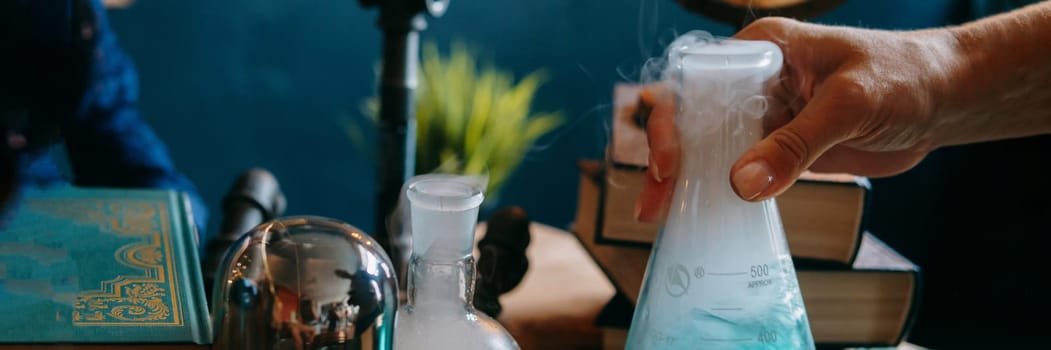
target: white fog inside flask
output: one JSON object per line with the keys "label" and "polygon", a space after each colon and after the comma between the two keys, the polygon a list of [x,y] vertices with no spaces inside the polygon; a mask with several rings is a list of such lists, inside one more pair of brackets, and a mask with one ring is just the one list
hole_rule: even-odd
{"label": "white fog inside flask", "polygon": [[780,49],[771,42],[716,39],[704,32],[692,32],[680,37],[669,46],[661,82],[674,89],[678,109],[675,121],[682,147],[681,166],[667,219],[655,242],[629,333],[627,349],[814,349],[813,338],[775,200],[748,202],[737,196],[730,185],[730,168],[735,161],[762,137],[763,118],[768,108],[767,86],[778,77],[784,60]]}

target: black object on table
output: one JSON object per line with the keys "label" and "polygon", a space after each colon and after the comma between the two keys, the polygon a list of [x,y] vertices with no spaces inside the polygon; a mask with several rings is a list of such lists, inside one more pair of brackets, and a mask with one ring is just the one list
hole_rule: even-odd
{"label": "black object on table", "polygon": [[210,302],[214,280],[220,264],[230,246],[257,225],[281,216],[284,212],[286,207],[286,200],[275,177],[267,169],[253,168],[244,172],[236,179],[223,199],[222,216],[219,233],[207,242],[202,263],[202,270],[207,298]]}
{"label": "black object on table", "polygon": [[473,303],[475,308],[494,318],[498,317],[502,310],[498,297],[508,292],[517,286],[522,280],[529,266],[526,250],[530,242],[530,225],[531,221],[523,209],[516,207],[507,207],[494,212],[487,221],[485,237],[478,242],[479,256],[477,264],[476,294]]}

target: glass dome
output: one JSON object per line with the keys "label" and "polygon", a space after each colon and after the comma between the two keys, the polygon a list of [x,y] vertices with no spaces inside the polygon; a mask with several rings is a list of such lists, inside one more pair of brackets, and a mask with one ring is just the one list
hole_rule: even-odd
{"label": "glass dome", "polygon": [[397,281],[389,258],[377,242],[362,231],[348,224],[328,218],[312,216],[297,216],[276,219],[259,225],[232,246],[220,267],[213,297],[213,319],[216,349],[388,349],[392,346],[394,322],[398,299]]}

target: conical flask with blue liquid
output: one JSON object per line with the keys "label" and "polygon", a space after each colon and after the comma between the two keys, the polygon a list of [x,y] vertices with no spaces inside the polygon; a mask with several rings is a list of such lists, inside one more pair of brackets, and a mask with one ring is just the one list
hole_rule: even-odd
{"label": "conical flask with blue liquid", "polygon": [[714,38],[703,33],[687,33],[669,46],[662,82],[675,90],[677,107],[676,124],[682,149],[681,165],[667,219],[655,242],[628,335],[627,349],[814,349],[814,343],[792,259],[775,201],[750,202],[741,199],[733,191],[730,182],[730,168],[739,157],[763,136],[763,117],[769,107],[765,87],[778,79],[784,57],[777,46],[769,42]]}

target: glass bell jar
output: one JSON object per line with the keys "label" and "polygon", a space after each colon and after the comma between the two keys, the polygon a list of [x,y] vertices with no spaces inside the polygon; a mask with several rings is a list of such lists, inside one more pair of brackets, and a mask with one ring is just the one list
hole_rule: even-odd
{"label": "glass bell jar", "polygon": [[330,350],[391,349],[393,345],[394,324],[398,303],[398,290],[392,264],[379,244],[362,231],[348,224],[333,219],[313,216],[297,216],[276,219],[259,225],[232,245],[219,268],[212,305],[215,334],[213,349],[260,349],[273,350],[326,349]]}

